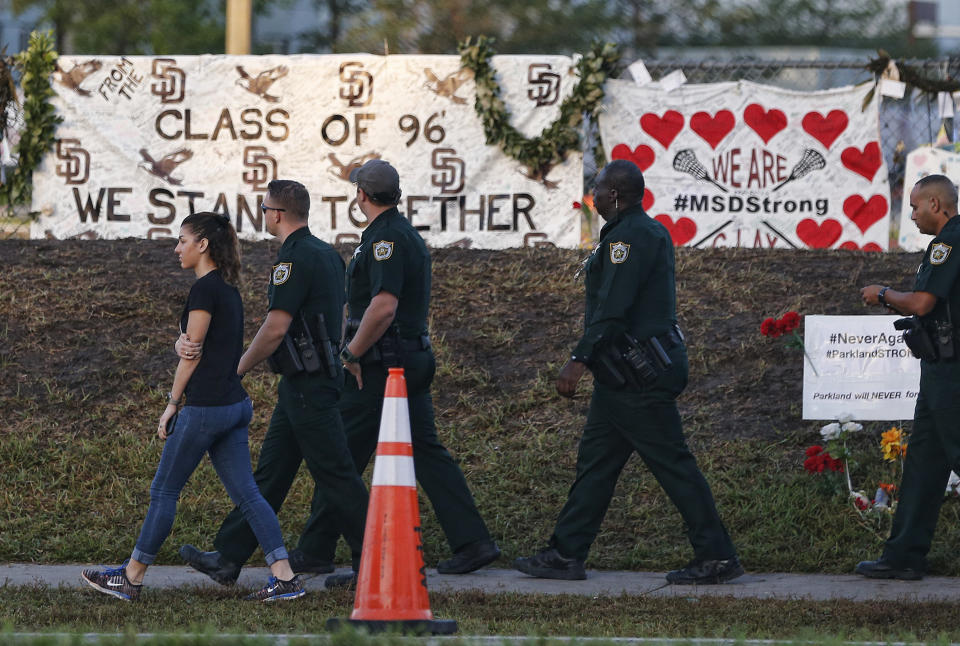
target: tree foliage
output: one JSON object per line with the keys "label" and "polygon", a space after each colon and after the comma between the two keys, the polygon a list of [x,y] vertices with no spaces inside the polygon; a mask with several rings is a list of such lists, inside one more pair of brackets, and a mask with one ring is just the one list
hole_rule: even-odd
{"label": "tree foliage", "polygon": [[[198,0],[11,0],[14,12],[22,12],[30,8],[40,8],[43,21],[53,27],[56,50],[62,54],[188,54],[223,53],[225,45],[225,0],[206,1]],[[254,12],[263,12],[271,4],[269,0],[254,0]]]}
{"label": "tree foliage", "polygon": [[637,53],[651,53],[659,46],[723,46],[738,47],[761,46],[807,46],[862,49],[884,48],[896,55],[922,56],[935,54],[936,48],[931,42],[909,43],[905,0],[742,0],[694,0],[670,2],[659,0],[615,0],[618,14],[623,17],[621,28],[614,28],[624,46]]}
{"label": "tree foliage", "polygon": [[586,50],[594,38],[606,31],[610,21],[610,3],[605,0],[488,0],[482,3],[469,0],[367,0],[365,9],[357,13],[354,23],[344,36],[346,48],[361,51],[381,52],[385,41],[392,53],[456,53],[458,43],[469,37],[488,36],[497,40],[499,53],[544,53],[563,54]]}
{"label": "tree foliage", "polygon": [[[876,50],[882,48],[895,57],[936,55],[936,48],[932,41],[909,42],[905,0],[522,0],[310,0],[317,17],[313,25],[290,24],[290,36],[297,36],[302,52],[340,52],[355,51],[405,53],[455,53],[463,39],[483,35],[496,39],[499,53],[541,53],[564,54],[587,51],[594,38],[618,43],[628,57],[652,56],[662,47],[716,46],[811,46]],[[41,8],[44,22],[54,28],[56,50],[62,53],[137,54],[190,54],[223,52],[225,0],[11,0],[14,11]],[[297,0],[254,0],[254,13],[261,14],[271,10],[279,16]],[[271,51],[262,44],[253,43],[256,50]]]}

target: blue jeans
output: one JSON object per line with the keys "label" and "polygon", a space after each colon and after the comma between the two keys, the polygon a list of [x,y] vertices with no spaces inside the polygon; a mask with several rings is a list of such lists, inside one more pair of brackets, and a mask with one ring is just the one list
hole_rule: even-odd
{"label": "blue jeans", "polygon": [[248,425],[252,417],[252,402],[247,398],[240,402],[225,406],[185,406],[181,409],[174,432],[167,438],[151,488],[151,502],[138,539],[130,557],[147,565],[152,564],[160,547],[171,530],[180,493],[205,453],[209,453],[213,465],[234,504],[239,507],[262,547],[268,565],[288,557],[276,514],[262,496],[253,478],[248,441]]}

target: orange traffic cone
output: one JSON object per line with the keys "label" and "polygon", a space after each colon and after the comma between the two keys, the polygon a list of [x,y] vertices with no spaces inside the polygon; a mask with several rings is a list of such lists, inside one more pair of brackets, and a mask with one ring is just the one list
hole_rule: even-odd
{"label": "orange traffic cone", "polygon": [[[456,620],[435,620],[429,606],[422,545],[405,378],[403,368],[390,368],[384,396],[377,452],[374,466],[354,608],[348,623],[366,627],[374,632],[395,628],[405,631],[438,634],[454,634],[457,630]],[[328,628],[335,630],[340,624],[340,619],[329,619]]]}

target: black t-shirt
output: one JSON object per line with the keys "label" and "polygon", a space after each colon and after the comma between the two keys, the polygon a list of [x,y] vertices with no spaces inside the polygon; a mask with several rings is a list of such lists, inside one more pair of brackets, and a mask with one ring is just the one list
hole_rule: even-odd
{"label": "black t-shirt", "polygon": [[219,406],[232,404],[243,400],[247,395],[241,384],[236,371],[242,353],[243,333],[243,310],[242,301],[237,288],[226,283],[217,269],[199,278],[192,286],[181,317],[180,330],[186,332],[189,312],[195,310],[202,310],[211,313],[211,320],[203,345],[203,352],[196,368],[186,386],[185,393],[187,405],[204,406]]}

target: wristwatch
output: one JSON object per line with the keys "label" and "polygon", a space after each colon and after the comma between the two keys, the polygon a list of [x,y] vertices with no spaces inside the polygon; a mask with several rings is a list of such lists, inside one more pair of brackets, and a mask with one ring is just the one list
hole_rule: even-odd
{"label": "wristwatch", "polygon": [[167,397],[168,395],[168,405],[171,404],[175,406],[179,406],[181,399],[179,398],[175,399],[172,394],[172,392],[168,392]]}
{"label": "wristwatch", "polygon": [[345,345],[341,351],[339,356],[344,363],[359,363],[359,358],[350,352],[349,348]]}
{"label": "wristwatch", "polygon": [[877,295],[878,301],[880,304],[886,307],[890,307],[886,302],[885,297],[885,293],[889,290],[889,286],[883,286],[879,291]]}

